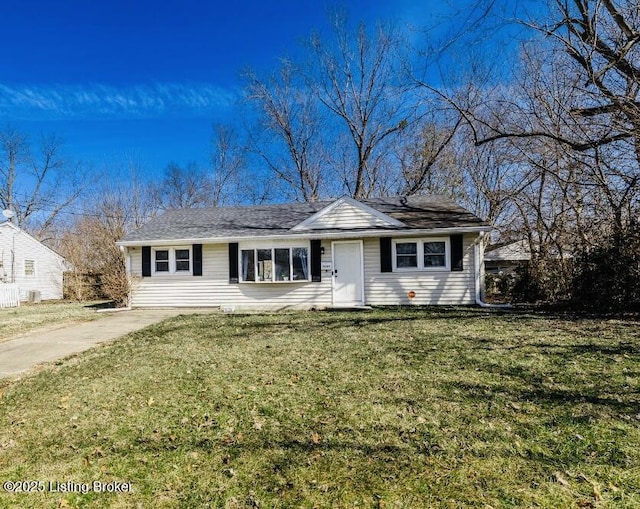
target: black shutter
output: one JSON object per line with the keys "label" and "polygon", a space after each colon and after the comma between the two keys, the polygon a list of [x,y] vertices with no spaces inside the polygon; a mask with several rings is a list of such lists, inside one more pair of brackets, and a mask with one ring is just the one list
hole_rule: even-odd
{"label": "black shutter", "polygon": [[380,237],[380,260],[381,272],[392,272],[392,243],[390,237]]}
{"label": "black shutter", "polygon": [[142,277],[151,277],[151,246],[142,246]]}
{"label": "black shutter", "polygon": [[463,236],[460,234],[450,235],[451,257],[451,271],[463,271]]}
{"label": "black shutter", "polygon": [[202,276],[202,244],[193,244],[192,248],[193,256],[193,276]]}
{"label": "black shutter", "polygon": [[312,282],[321,282],[321,240],[311,240],[310,244],[311,246],[310,261]]}
{"label": "black shutter", "polygon": [[229,283],[234,284],[239,282],[238,251],[238,243],[229,243]]}

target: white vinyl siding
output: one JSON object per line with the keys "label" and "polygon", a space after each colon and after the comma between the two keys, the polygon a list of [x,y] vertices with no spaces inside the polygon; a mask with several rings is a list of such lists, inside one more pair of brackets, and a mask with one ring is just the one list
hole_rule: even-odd
{"label": "white vinyl siding", "polygon": [[25,259],[24,262],[24,276],[30,278],[32,278],[36,276],[35,264],[35,260],[29,259]]}
{"label": "white vinyl siding", "polygon": [[[471,304],[475,303],[474,287],[475,288],[473,252],[473,242],[476,237],[474,233],[463,237],[463,271],[421,271],[416,269],[404,271],[384,273],[380,273],[380,246],[379,239],[364,239],[365,283],[365,304],[370,305],[436,305]],[[408,291],[415,291],[416,297],[410,300],[407,295]],[[403,239],[402,242],[411,242],[411,239]],[[426,236],[422,240],[429,240]]]}
{"label": "white vinyl siding", "polygon": [[356,228],[379,227],[389,226],[389,223],[378,217],[356,206],[346,203],[342,203],[315,220],[312,224],[312,228],[316,229],[323,228],[332,228],[341,229]]}
{"label": "white vinyl siding", "polygon": [[[8,225],[0,226],[0,283],[5,282],[10,283],[14,280],[20,291],[20,299],[24,301],[28,299],[29,291],[40,291],[42,300],[63,299],[63,274],[66,264],[63,258],[24,232],[15,229]],[[12,250],[15,250],[12,269]]]}
{"label": "white vinyl siding", "polygon": [[[298,308],[305,309],[326,307],[331,305],[331,278],[330,271],[323,271],[321,283],[301,282],[294,284],[229,284],[228,244],[208,245],[204,244],[202,249],[203,261],[203,274],[199,277],[175,275],[168,277],[157,277],[141,278],[141,247],[129,248],[132,278],[132,307],[221,307],[232,306],[238,309],[275,309]],[[331,262],[330,242],[322,242],[326,252],[322,257],[322,261]]]}
{"label": "white vinyl siding", "polygon": [[[203,245],[203,273],[201,277],[175,275],[171,277],[141,278],[141,247],[129,248],[133,280],[132,305],[136,307],[221,307],[232,306],[238,309],[275,309],[298,308],[304,309],[328,307],[332,306],[331,246],[331,240],[322,240],[324,251],[321,259],[328,268],[322,269],[322,283],[302,282],[295,284],[229,284],[228,244]],[[378,238],[363,239],[365,305],[434,305],[473,304],[475,283],[474,276],[473,243],[477,234],[467,234],[463,240],[463,271],[415,271],[380,273],[380,244]],[[411,301],[406,294],[413,290],[417,295]],[[244,247],[240,244],[239,253]]]}

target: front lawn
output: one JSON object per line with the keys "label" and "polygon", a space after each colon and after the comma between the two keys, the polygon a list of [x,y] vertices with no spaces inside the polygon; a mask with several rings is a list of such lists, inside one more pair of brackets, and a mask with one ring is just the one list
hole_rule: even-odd
{"label": "front lawn", "polygon": [[96,314],[95,307],[88,303],[54,301],[35,304],[24,304],[19,307],[0,309],[0,341],[16,335],[26,333],[38,328],[63,325],[96,319],[100,316]]}
{"label": "front lawn", "polygon": [[[640,508],[640,338],[637,322],[549,318],[463,308],[440,310],[378,310],[366,313],[291,313],[263,315],[198,315],[178,317],[130,335],[106,347],[94,349],[18,382],[5,382],[0,403],[0,481],[41,480],[29,494],[0,494],[0,507],[448,507],[616,507]],[[91,482],[131,482],[129,493],[95,493]],[[72,494],[55,488],[71,481],[77,487]]]}

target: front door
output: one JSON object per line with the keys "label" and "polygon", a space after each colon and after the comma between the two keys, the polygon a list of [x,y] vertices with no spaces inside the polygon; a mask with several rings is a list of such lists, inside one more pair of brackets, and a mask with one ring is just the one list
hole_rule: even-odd
{"label": "front door", "polygon": [[362,254],[362,241],[341,241],[332,243],[333,265],[333,306],[347,306],[360,305],[364,304],[363,285]]}

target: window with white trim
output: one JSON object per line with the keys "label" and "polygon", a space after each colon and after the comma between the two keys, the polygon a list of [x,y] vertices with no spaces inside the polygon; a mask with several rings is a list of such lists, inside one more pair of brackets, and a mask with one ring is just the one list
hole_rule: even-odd
{"label": "window with white trim", "polygon": [[447,255],[446,243],[443,241],[432,241],[426,242],[423,242],[423,264],[424,268],[435,268],[433,267],[442,268],[447,266],[447,261],[446,253]]}
{"label": "window with white trim", "polygon": [[153,248],[153,274],[159,275],[166,274],[182,274],[186,275],[191,274],[192,265],[191,260],[192,255],[190,247],[170,247],[166,248]]}
{"label": "window with white trim", "polygon": [[175,272],[190,272],[190,249],[175,249]]}
{"label": "window with white trim", "polygon": [[240,270],[241,282],[301,282],[310,280],[309,261],[309,247],[291,247],[279,246],[277,247],[244,248],[240,250]]}
{"label": "window with white trim", "polygon": [[398,268],[406,269],[418,267],[418,242],[396,242],[395,246],[396,252],[396,264]]}
{"label": "window with white trim", "polygon": [[25,259],[24,262],[24,275],[27,277],[35,277],[35,260],[29,260]]}
{"label": "window with white trim", "polygon": [[443,270],[450,270],[450,242],[449,238],[402,239],[394,240],[392,252],[393,260],[393,270],[398,272],[403,271],[420,271]]}
{"label": "window with white trim", "polygon": [[160,273],[164,272],[169,273],[169,249],[163,250],[155,250],[155,272]]}

